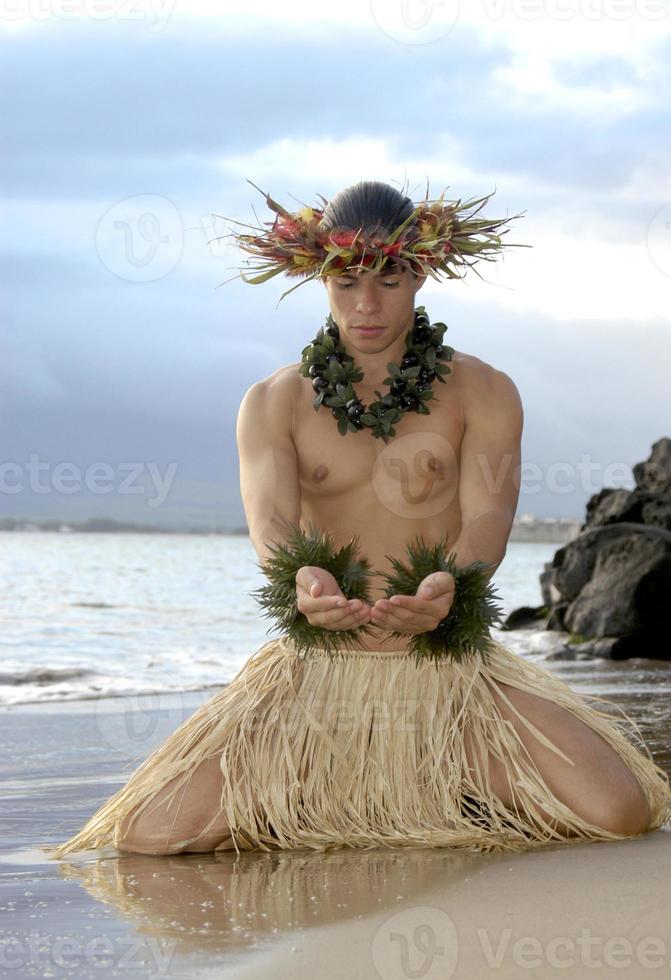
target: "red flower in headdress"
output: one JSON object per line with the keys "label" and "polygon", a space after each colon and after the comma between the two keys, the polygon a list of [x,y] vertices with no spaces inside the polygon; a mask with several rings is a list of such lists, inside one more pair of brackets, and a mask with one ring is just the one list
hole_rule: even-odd
{"label": "red flower in headdress", "polygon": [[330,240],[336,245],[340,247],[350,247],[355,239],[357,233],[353,231],[347,231],[343,232],[335,232],[330,235]]}
{"label": "red flower in headdress", "polygon": [[301,231],[301,226],[297,221],[284,219],[284,221],[278,221],[275,227],[275,231],[282,239],[291,239],[297,237]]}

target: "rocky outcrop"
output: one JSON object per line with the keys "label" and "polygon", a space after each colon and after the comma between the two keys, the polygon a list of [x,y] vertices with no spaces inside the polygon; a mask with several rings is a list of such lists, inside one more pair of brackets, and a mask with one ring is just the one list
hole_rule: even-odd
{"label": "rocky outcrop", "polygon": [[654,444],[649,459],[633,467],[636,488],[631,491],[606,487],[588,501],[585,520],[577,537],[559,549],[541,573],[540,582],[543,606],[513,610],[502,627],[513,630],[523,620],[526,626],[536,610],[536,627],[565,631],[574,653],[623,659],[639,656],[671,660],[671,438],[662,438]]}

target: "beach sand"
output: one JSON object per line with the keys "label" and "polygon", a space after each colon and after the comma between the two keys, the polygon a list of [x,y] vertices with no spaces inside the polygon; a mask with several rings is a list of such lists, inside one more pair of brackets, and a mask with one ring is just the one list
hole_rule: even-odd
{"label": "beach sand", "polygon": [[671,974],[671,835],[666,828],[627,841],[549,845],[523,854],[484,855],[474,852],[425,848],[204,854],[161,856],[118,854],[114,850],[78,853],[56,863],[38,845],[66,840],[125,780],[136,764],[216,691],[5,708],[0,717],[3,780],[0,858],[0,976],[247,977],[449,978],[644,977]]}

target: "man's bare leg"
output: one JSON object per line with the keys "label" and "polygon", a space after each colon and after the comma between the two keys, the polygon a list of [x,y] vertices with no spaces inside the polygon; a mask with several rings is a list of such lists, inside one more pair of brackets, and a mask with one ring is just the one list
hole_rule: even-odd
{"label": "man's bare leg", "polygon": [[[582,819],[610,832],[625,836],[634,836],[646,832],[650,823],[650,808],[639,782],[613,748],[586,724],[567,710],[543,698],[501,683],[500,688],[518,711],[536,727],[576,765],[570,766],[543,744],[532,734],[492,687],[492,693],[503,718],[511,722],[551,792]],[[510,787],[503,764],[490,754],[489,769],[492,791],[511,811],[516,807],[521,814],[523,809],[515,789]],[[552,818],[536,804],[531,816],[535,813],[565,836],[575,836],[574,832],[556,818]],[[466,732],[466,753],[472,776],[477,778],[473,768],[475,756],[472,740]]]}
{"label": "man's bare leg", "polygon": [[[167,799],[179,777],[168,782],[131,824],[132,813],[124,818],[120,827],[121,838],[117,848],[123,852],[150,854],[169,854],[189,852],[211,852],[217,845],[230,836],[230,830],[223,815],[206,833],[201,832],[219,806],[222,781],[222,776],[218,757],[212,757],[201,763],[194,771],[190,779],[179,788],[168,806]],[[174,842],[196,837],[192,843],[184,847],[178,847]]]}

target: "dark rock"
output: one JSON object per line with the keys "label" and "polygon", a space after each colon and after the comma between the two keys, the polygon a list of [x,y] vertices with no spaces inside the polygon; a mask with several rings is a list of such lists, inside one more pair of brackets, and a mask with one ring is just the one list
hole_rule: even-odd
{"label": "dark rock", "polygon": [[591,580],[598,556],[602,549],[613,547],[618,548],[618,543],[624,540],[639,538],[653,542],[661,541],[666,543],[667,547],[671,547],[671,533],[662,528],[630,522],[621,523],[592,528],[582,533],[556,551],[552,561],[553,573],[553,585],[558,591],[562,601],[573,601]]}
{"label": "dark rock", "polygon": [[637,636],[607,637],[576,643],[567,643],[558,650],[553,652],[546,657],[547,660],[583,660],[595,658],[602,658],[614,660],[623,660],[635,657],[669,659],[669,653],[664,657],[664,651],[656,650],[655,639],[644,634]]}
{"label": "dark rock", "polygon": [[653,444],[651,454],[648,460],[633,465],[633,474],[637,488],[667,495],[671,495],[671,439],[665,436]]}
{"label": "dark rock", "polygon": [[545,626],[546,630],[565,630],[564,617],[569,605],[567,602],[560,602],[552,606]]}
{"label": "dark rock", "polygon": [[544,605],[536,607],[522,606],[512,611],[501,624],[500,628],[503,630],[511,630],[527,628],[538,628],[538,620],[547,618],[548,612],[548,608]]}
{"label": "dark rock", "polygon": [[546,661],[576,661],[592,659],[589,654],[579,651],[572,646],[566,646],[545,656]]}
{"label": "dark rock", "polygon": [[615,637],[602,637],[604,638],[592,639],[576,643],[571,643],[570,647],[574,650],[576,654],[591,658],[602,657],[602,658],[615,659],[612,654],[617,645],[619,638]]}
{"label": "dark rock", "polygon": [[[546,563],[540,577],[542,599],[548,614],[544,628],[569,632],[584,642],[568,644],[549,659],[559,659],[592,656],[626,659],[630,657],[650,657],[671,660],[671,470],[671,439],[665,437],[654,443],[649,459],[634,466],[635,490],[604,488],[590,498],[586,508],[586,521],[577,537],[557,550],[551,562]],[[534,610],[523,608],[511,614],[521,621]]]}
{"label": "dark rock", "polygon": [[554,585],[553,580],[554,573],[553,569],[552,562],[546,562],[540,576],[541,593],[544,606],[550,607],[561,600],[561,595]]}
{"label": "dark rock", "polygon": [[[657,497],[654,493],[644,490],[609,489],[591,497],[587,507],[588,519],[581,529],[621,522],[649,523],[644,518],[645,509],[656,502]],[[653,513],[648,509],[647,514]]]}
{"label": "dark rock", "polygon": [[[621,524],[593,530],[587,548],[592,559],[589,578],[572,598],[564,592],[565,599],[570,599],[570,604],[564,615],[564,628],[590,638],[627,635],[645,628],[671,632],[671,537],[671,532],[643,525]],[[579,543],[580,537],[570,544]],[[581,568],[589,563],[583,561]]]}
{"label": "dark rock", "polygon": [[642,515],[643,523],[664,528],[671,532],[671,496],[667,499],[660,496],[656,496],[650,501],[642,505]]}

